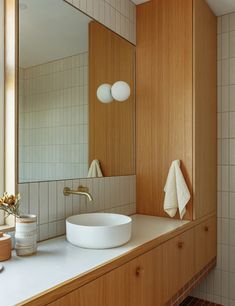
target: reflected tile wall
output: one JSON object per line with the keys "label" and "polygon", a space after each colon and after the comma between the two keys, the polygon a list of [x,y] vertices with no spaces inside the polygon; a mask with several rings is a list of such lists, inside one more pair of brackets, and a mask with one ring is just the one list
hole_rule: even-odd
{"label": "reflected tile wall", "polygon": [[70,179],[87,176],[88,168],[88,52],[54,61],[25,69],[20,69],[20,95],[19,99],[20,107],[19,150],[20,182],[43,181],[47,180]]}
{"label": "reflected tile wall", "polygon": [[78,8],[85,13],[106,26],[118,34],[131,42],[135,44],[136,40],[136,5],[132,1],[128,0],[68,0],[64,1],[67,2]]}
{"label": "reflected tile wall", "polygon": [[[130,215],[136,213],[136,179],[134,175],[132,176],[109,177],[90,179],[86,179],[70,180],[19,184],[19,192],[21,193],[22,201],[22,212],[25,213],[36,214],[38,217],[38,240],[43,240],[65,234],[65,219],[70,216],[76,214],[94,212],[110,212]],[[76,189],[80,185],[87,186],[95,201],[90,202],[83,196],[79,196],[73,195],[66,197],[63,194],[64,187],[68,187]]]}

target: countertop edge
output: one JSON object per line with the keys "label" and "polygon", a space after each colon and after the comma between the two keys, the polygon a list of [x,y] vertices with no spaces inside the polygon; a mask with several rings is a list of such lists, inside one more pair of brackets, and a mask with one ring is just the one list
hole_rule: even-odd
{"label": "countertop edge", "polygon": [[216,215],[216,211],[207,215],[196,220],[191,221],[188,223],[183,225],[176,229],[172,230],[167,233],[153,239],[113,259],[86,272],[68,280],[59,284],[59,285],[53,287],[17,304],[19,306],[42,306],[50,303],[75,290],[105,274],[116,268],[145,253],[169,240],[194,227],[211,217]]}

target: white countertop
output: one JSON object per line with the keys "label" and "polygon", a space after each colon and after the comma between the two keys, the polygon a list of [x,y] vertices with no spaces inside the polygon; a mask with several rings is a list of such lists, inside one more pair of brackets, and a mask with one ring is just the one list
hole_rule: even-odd
{"label": "white countertop", "polygon": [[4,269],[0,276],[0,306],[11,306],[33,297],[57,285],[80,275],[132,250],[141,245],[176,229],[189,222],[189,221],[172,220],[167,218],[156,217],[140,215],[133,215],[133,233],[131,241],[125,245],[117,248],[102,250],[95,250],[78,248],[68,243],[65,236],[48,240],[38,244],[38,251],[36,255],[29,257],[17,257],[14,252],[12,259],[3,263]]}

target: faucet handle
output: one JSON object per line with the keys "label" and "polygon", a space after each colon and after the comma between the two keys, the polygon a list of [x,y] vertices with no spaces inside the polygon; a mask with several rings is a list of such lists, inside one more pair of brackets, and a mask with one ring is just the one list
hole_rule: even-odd
{"label": "faucet handle", "polygon": [[89,192],[89,188],[87,187],[85,187],[81,185],[79,185],[77,191],[84,192]]}

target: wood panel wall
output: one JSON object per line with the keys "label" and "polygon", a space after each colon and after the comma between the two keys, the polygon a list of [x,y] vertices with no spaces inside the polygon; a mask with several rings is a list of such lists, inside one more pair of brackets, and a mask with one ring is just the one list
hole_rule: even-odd
{"label": "wood panel wall", "polygon": [[194,217],[198,218],[216,210],[217,194],[217,114],[217,92],[216,88],[217,78],[217,29],[217,22],[216,18],[204,0],[194,0],[194,59],[193,63],[194,67],[194,91],[193,95],[194,115],[194,177]]}
{"label": "wood panel wall", "polygon": [[[100,162],[104,176],[111,176],[130,175],[135,173],[135,102],[134,87],[135,65],[135,47],[131,44],[97,22],[91,22],[89,26],[89,162],[97,158]],[[96,96],[97,89],[101,84],[106,83],[112,84],[120,80],[126,81],[131,86],[131,95],[129,99],[124,102],[113,102],[108,104],[104,104],[99,101]]]}
{"label": "wood panel wall", "polygon": [[[182,169],[189,188],[192,193],[193,162],[192,164],[193,134],[193,107],[192,103],[193,85],[192,57],[193,53],[192,33],[193,29],[192,10],[192,1],[155,0],[137,7],[137,134],[137,213],[161,216],[167,216],[163,210],[164,192],[164,187],[171,162],[179,158],[182,162]],[[187,212],[186,219],[192,219],[192,201],[187,206]]]}
{"label": "wood panel wall", "polygon": [[216,90],[216,29],[216,18],[204,0],[155,0],[137,7],[137,209],[138,213],[166,216],[163,209],[164,195],[164,187],[171,162],[175,159],[181,159],[183,172],[192,195],[191,201],[187,206],[187,212],[186,219],[199,218],[216,211],[217,183],[216,163],[217,159],[216,132],[216,107],[217,103]]}

